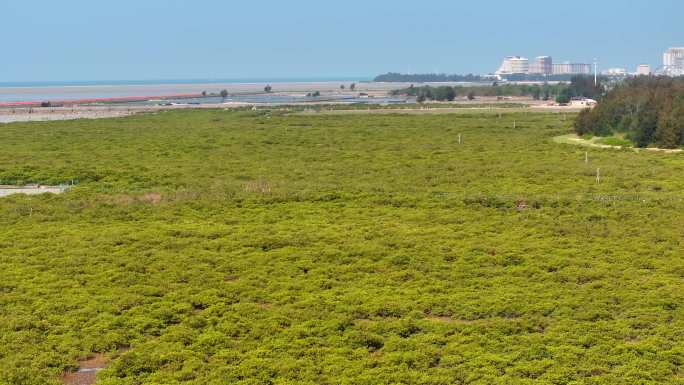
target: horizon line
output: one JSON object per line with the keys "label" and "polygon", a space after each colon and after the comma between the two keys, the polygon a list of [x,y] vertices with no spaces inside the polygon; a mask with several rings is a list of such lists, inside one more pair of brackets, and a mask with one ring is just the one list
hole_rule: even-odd
{"label": "horizon line", "polygon": [[205,83],[210,84],[233,83],[266,83],[270,82],[274,83],[295,82],[313,82],[356,81],[369,81],[373,80],[375,76],[348,76],[341,75],[337,76],[324,76],[260,77],[213,78],[170,78],[148,79],[102,79],[80,80],[29,80],[7,81],[0,81],[0,87],[64,86],[75,85],[131,85],[170,84],[198,84]]}

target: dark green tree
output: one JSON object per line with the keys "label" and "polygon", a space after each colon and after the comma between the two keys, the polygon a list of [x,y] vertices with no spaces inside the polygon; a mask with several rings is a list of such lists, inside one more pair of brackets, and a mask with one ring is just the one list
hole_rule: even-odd
{"label": "dark green tree", "polygon": [[541,98],[541,90],[539,87],[535,87],[533,91],[532,90],[532,95],[534,100],[540,100]]}
{"label": "dark green tree", "polygon": [[440,86],[442,87],[430,88],[429,90],[432,94],[431,99],[439,101],[452,101],[456,98],[456,93],[453,87],[445,86]]}
{"label": "dark green tree", "polygon": [[600,99],[603,94],[603,87],[602,83],[603,79],[599,79],[598,84],[595,84],[595,80],[593,76],[582,75],[572,76],[570,84],[571,93],[571,97],[581,97],[595,99]]}
{"label": "dark green tree", "polygon": [[631,137],[637,147],[645,147],[655,142],[655,135],[658,124],[658,112],[653,101],[651,99],[640,107],[640,111],[633,123],[634,130],[631,134]]}
{"label": "dark green tree", "polygon": [[684,124],[684,111],[683,104],[679,103],[673,106],[673,102],[670,98],[660,112],[660,116],[658,117],[657,126],[655,133],[655,140],[658,147],[665,148],[675,148],[680,146],[683,144]]}
{"label": "dark green tree", "polygon": [[566,105],[570,103],[571,99],[567,94],[561,94],[556,97],[556,103],[560,104],[561,105]]}
{"label": "dark green tree", "polygon": [[595,129],[594,128],[594,121],[592,117],[592,111],[589,109],[583,109],[578,115],[574,122],[574,128],[576,133],[581,136],[588,133],[593,133]]}

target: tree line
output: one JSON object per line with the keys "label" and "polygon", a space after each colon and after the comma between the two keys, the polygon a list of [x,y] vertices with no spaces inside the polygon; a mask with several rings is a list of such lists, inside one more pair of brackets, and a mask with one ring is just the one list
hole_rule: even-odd
{"label": "tree line", "polygon": [[417,83],[430,82],[479,82],[486,81],[488,80],[479,75],[470,74],[466,75],[460,75],[454,74],[450,75],[446,74],[408,74],[394,73],[390,72],[390,73],[383,74],[375,77],[374,82],[404,82],[408,83],[413,82]]}
{"label": "tree line", "polygon": [[562,85],[523,85],[505,84],[507,85],[481,86],[472,87],[450,86],[437,86],[439,87],[425,86],[417,87],[413,86],[403,89],[393,91],[392,94],[397,95],[403,95],[416,98],[419,102],[428,101],[452,101],[459,97],[465,97],[472,100],[478,97],[521,96],[526,96],[538,100],[550,100],[560,94],[568,86]]}
{"label": "tree line", "polygon": [[600,136],[609,136],[618,133],[623,134],[638,147],[646,147],[653,145],[663,148],[676,148],[684,145],[684,78],[656,77],[650,77],[642,76],[628,79],[618,85],[605,95],[597,107],[592,110],[586,110],[581,112],[576,119],[574,125],[577,134],[582,135],[588,134]]}
{"label": "tree line", "polygon": [[562,104],[568,103],[574,98],[585,98],[600,99],[603,93],[605,79],[600,79],[596,85],[593,77],[579,75],[571,78],[570,83],[542,84],[500,84],[495,82],[490,85],[469,87],[461,86],[422,86],[418,87],[411,85],[410,87],[393,91],[392,95],[403,95],[416,98],[418,102],[429,101],[452,101],[459,97],[466,97],[471,100],[477,97],[501,97],[505,96],[518,97],[530,97],[535,100],[555,100]]}

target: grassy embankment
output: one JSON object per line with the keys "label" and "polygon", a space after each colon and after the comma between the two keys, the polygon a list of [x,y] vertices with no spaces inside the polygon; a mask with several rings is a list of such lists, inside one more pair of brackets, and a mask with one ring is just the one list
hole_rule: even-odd
{"label": "grassy embankment", "polygon": [[[77,367],[78,359],[100,351],[115,359],[99,376],[99,384],[543,384],[681,384],[684,373],[684,257],[682,253],[684,158],[678,154],[590,149],[590,164],[584,164],[585,148],[555,143],[551,138],[571,132],[570,122],[551,114],[342,115],[338,116],[282,115],[264,112],[177,111],[119,119],[6,125],[0,132],[0,183],[80,181],[78,187],[61,196],[14,196],[0,200],[0,384],[58,384],[63,370]],[[602,184],[595,181],[595,168],[601,167]]]}

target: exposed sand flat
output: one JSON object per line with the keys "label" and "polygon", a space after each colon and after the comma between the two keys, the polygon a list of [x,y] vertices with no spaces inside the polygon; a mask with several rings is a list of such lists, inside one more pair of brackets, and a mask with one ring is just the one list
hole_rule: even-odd
{"label": "exposed sand flat", "polygon": [[62,109],[56,108],[10,109],[4,110],[0,110],[0,123],[26,122],[33,121],[75,120],[76,119],[91,119],[117,117],[127,116],[136,113],[136,110],[126,109],[96,109],[81,107],[75,108],[66,108]]}
{"label": "exposed sand flat", "polygon": [[539,104],[532,104],[531,107],[541,112],[560,112],[577,113],[588,108],[585,106],[561,106],[557,105]]}
{"label": "exposed sand flat", "polygon": [[67,189],[65,185],[64,187],[58,186],[6,186],[0,185],[0,197],[2,197],[17,194],[35,195],[47,193],[58,194],[63,193]]}
{"label": "exposed sand flat", "polygon": [[[0,124],[4,123],[42,121],[112,118],[128,116],[141,113],[153,113],[161,111],[183,109],[226,109],[255,106],[262,107],[273,107],[293,105],[304,106],[349,105],[350,102],[343,100],[326,100],[327,96],[334,95],[331,90],[328,94],[322,93],[322,100],[291,103],[252,103],[233,101],[216,104],[149,105],[114,104],[110,105],[91,105],[60,107],[16,107],[0,108]],[[365,109],[361,108],[351,108],[347,110],[339,108],[328,111],[321,110],[317,113],[343,114],[356,113],[416,113],[420,114],[429,113],[460,113],[490,111],[502,112],[523,109],[530,112],[529,105],[535,106],[538,102],[525,97],[508,98],[504,100],[499,100],[495,97],[482,97],[470,102],[462,98],[454,102],[432,102],[428,104],[440,104],[439,108],[394,105],[394,107]],[[540,109],[539,112],[572,112],[567,110]],[[369,105],[383,103],[379,100],[374,104],[372,99],[368,99]],[[511,107],[510,104],[519,104],[519,107]],[[387,91],[382,91],[381,95],[386,95]]]}
{"label": "exposed sand flat", "polygon": [[668,153],[682,153],[684,150],[680,149],[671,149],[651,147],[643,148],[629,147],[597,143],[602,138],[598,137],[594,137],[590,139],[584,139],[575,134],[568,134],[552,138],[555,143],[567,144],[606,149],[630,149],[636,152],[644,151],[648,151]]}
{"label": "exposed sand flat", "polygon": [[[406,88],[412,84],[419,85],[419,83],[393,83],[371,82],[335,81],[320,82],[230,83],[165,84],[123,85],[91,85],[57,86],[7,87],[0,87],[0,102],[25,101],[55,101],[96,98],[134,97],[139,96],[169,96],[181,94],[201,94],[204,90],[208,93],[217,93],[225,89],[231,94],[251,94],[263,92],[267,84],[272,87],[273,92],[284,93],[330,92],[340,91],[341,84],[348,90],[351,83],[356,83],[355,92],[363,92],[373,95],[384,95],[390,90]],[[420,83],[420,85],[430,85],[434,86],[447,85],[472,85],[472,83],[448,82],[444,83]]]}
{"label": "exposed sand flat", "polygon": [[[329,82],[274,83],[209,83],[187,84],[107,85],[85,86],[54,86],[32,87],[0,87],[0,102],[39,100],[37,101],[97,98],[145,96],[168,96],[180,94],[200,94],[204,91],[211,93],[218,93],[224,89],[233,94],[249,94],[263,92],[266,85],[271,85],[274,92],[288,93],[292,92],[297,93],[318,91],[323,92],[339,91],[342,84],[347,89],[352,82],[346,81]],[[356,92],[385,92],[389,90],[407,87],[410,84],[392,83],[356,82]]]}

